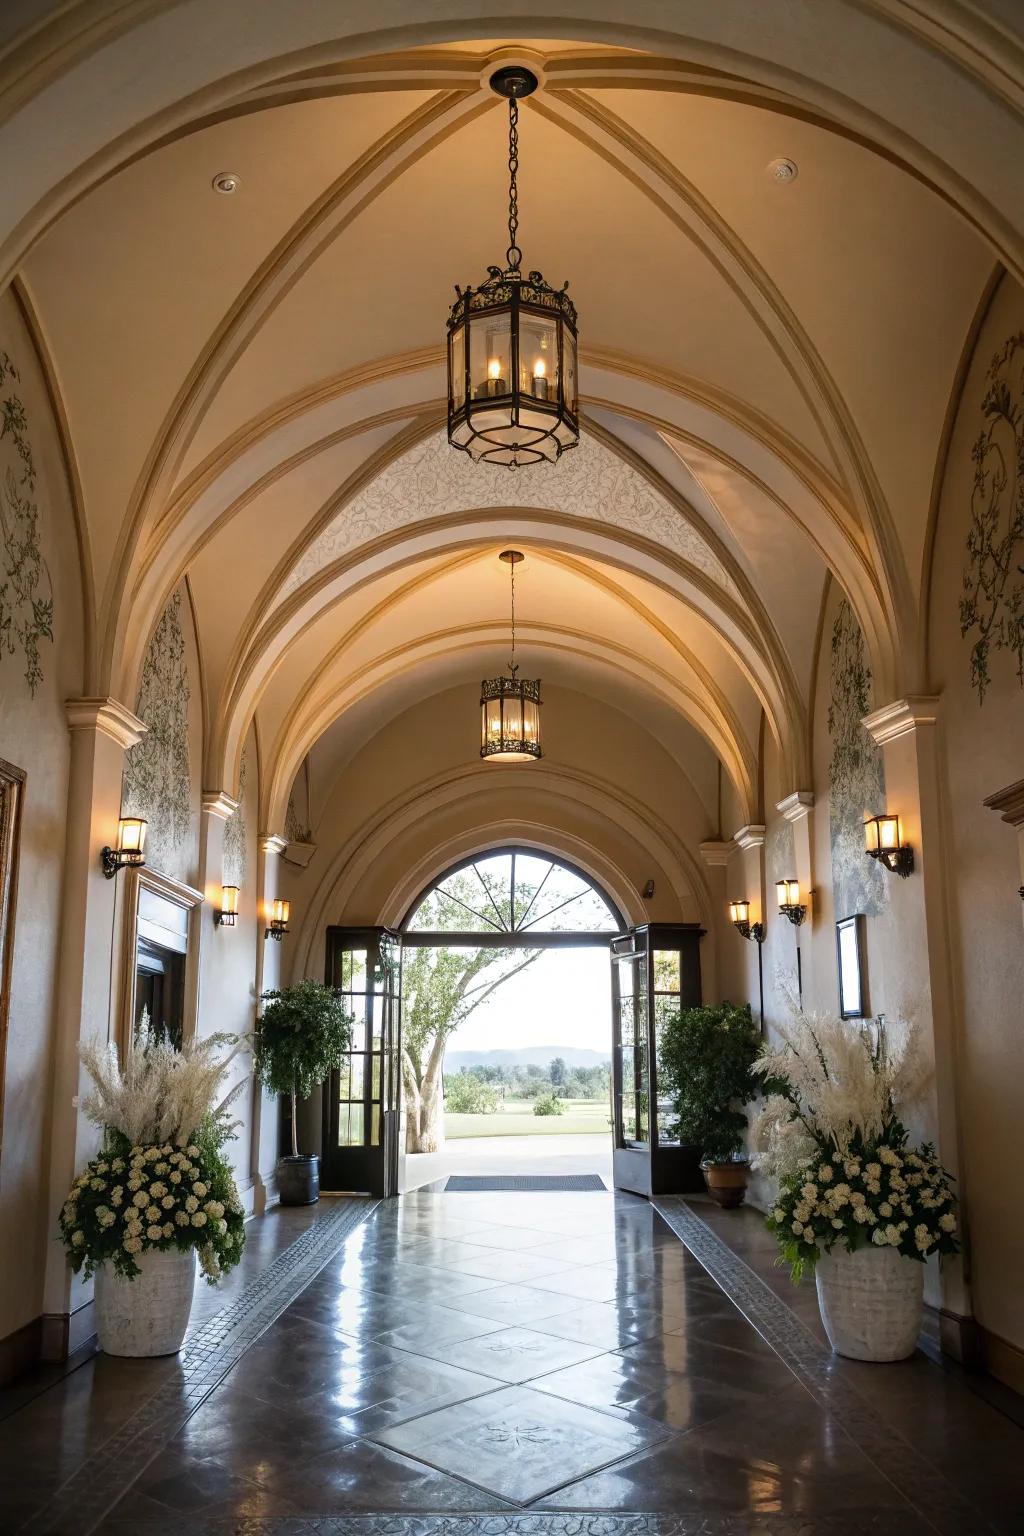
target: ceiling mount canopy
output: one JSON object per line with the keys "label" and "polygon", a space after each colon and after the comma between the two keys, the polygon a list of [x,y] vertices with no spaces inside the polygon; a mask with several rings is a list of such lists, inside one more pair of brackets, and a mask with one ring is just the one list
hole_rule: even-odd
{"label": "ceiling mount canopy", "polygon": [[537,89],[538,77],[521,65],[499,68],[490,78],[491,88],[509,101],[509,189],[508,244],[505,267],[489,266],[487,279],[477,288],[456,288],[457,298],[448,319],[448,435],[450,443],[474,459],[513,468],[555,459],[578,443],[577,316],[566,285],[555,290],[538,271],[521,272],[522,252],[518,244],[518,100]]}
{"label": "ceiling mount canopy", "polygon": [[542,757],[540,737],[540,679],[519,679],[515,653],[515,567],[525,559],[521,551],[508,549],[498,557],[509,566],[511,582],[511,651],[509,675],[483,680],[481,684],[481,737],[480,756],[485,760],[505,762],[531,762]]}

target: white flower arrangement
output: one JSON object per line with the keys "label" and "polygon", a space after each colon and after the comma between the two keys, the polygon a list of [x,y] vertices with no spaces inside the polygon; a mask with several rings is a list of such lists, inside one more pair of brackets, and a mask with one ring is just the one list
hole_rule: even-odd
{"label": "white flower arrangement", "polygon": [[135,1258],[148,1249],[196,1249],[206,1278],[213,1283],[237,1262],[244,1246],[244,1214],[232,1173],[221,1148],[236,1129],[226,1113],[245,1080],[215,1104],[217,1091],[235,1053],[217,1060],[214,1053],[232,1037],[214,1036],[176,1051],[165,1043],[150,1044],[145,1018],[139,1039],[122,1071],[114,1047],[85,1045],[80,1052],[96,1088],[83,1102],[84,1113],[105,1130],[103,1149],[78,1176],[61,1210],[60,1227],[72,1268],[89,1274],[105,1261],[129,1279],[140,1273]]}
{"label": "white flower arrangement", "polygon": [[918,1097],[928,1076],[916,1027],[901,1021],[893,1039],[882,1029],[876,1044],[835,1016],[797,1014],[782,1032],[782,1046],[765,1050],[755,1067],[770,1089],[753,1128],[754,1166],[779,1177],[779,1195],[767,1220],[797,1281],[836,1245],[889,1247],[922,1262],[930,1253],[952,1253],[958,1249],[956,1204],[949,1177],[927,1144],[911,1148],[897,1112]]}

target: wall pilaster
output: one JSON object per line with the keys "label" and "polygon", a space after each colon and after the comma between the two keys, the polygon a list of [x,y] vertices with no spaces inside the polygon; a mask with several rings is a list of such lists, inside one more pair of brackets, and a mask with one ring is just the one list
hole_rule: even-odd
{"label": "wall pilaster", "polygon": [[125,750],[141,741],[147,727],[121,703],[109,698],[68,699],[66,713],[71,742],[58,989],[57,1046],[52,1089],[48,1233],[44,1296],[44,1355],[60,1359],[93,1331],[86,1315],[93,1287],[71,1275],[57,1231],[57,1215],[78,1168],[92,1153],[100,1134],[82,1118],[77,1104],[84,1086],[77,1048],[83,1040],[115,1038],[116,981],[120,951],[120,879],[107,880],[101,869],[101,848],[116,844]]}

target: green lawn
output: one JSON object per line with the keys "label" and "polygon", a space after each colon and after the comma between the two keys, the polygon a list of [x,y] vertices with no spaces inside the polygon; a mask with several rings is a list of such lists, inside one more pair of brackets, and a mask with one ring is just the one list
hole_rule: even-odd
{"label": "green lawn", "polygon": [[558,1116],[536,1116],[531,1101],[506,1100],[503,1107],[490,1114],[445,1114],[445,1131],[449,1139],[530,1135],[600,1134],[609,1132],[610,1106],[607,1101],[567,1100],[565,1114]]}

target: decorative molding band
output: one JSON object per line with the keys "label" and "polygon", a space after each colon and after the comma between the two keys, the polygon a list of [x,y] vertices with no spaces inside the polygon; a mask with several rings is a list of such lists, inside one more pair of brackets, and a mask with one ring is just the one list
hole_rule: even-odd
{"label": "decorative molding band", "polygon": [[806,818],[815,803],[815,797],[812,791],[795,791],[776,804],[776,810],[784,817],[787,822],[796,823]]}
{"label": "decorative molding band", "polygon": [[725,867],[737,848],[737,844],[733,839],[716,841],[712,840],[702,842],[699,846],[700,855],[704,863],[710,868]]}
{"label": "decorative molding band", "polygon": [[202,795],[202,807],[203,813],[224,821],[228,821],[237,810],[240,802],[229,795],[223,790],[204,791]]}
{"label": "decorative molding band", "polygon": [[734,843],[743,851],[760,848],[765,844],[766,828],[764,824],[748,824],[734,832]]}
{"label": "decorative molding band", "polygon": [[1024,778],[983,799],[984,806],[998,813],[1004,822],[1016,828],[1024,827]]}
{"label": "decorative molding band", "polygon": [[65,701],[66,720],[70,731],[95,729],[106,735],[124,750],[139,744],[148,728],[144,722],[117,700],[109,697],[91,698],[72,698]]}
{"label": "decorative molding band", "polygon": [[266,854],[283,854],[288,845],[288,840],[280,834],[261,834],[259,838],[260,851]]}
{"label": "decorative molding band", "polygon": [[875,710],[863,717],[862,724],[877,745],[881,746],[913,733],[922,725],[935,725],[939,716],[940,695],[909,695],[905,698],[894,701]]}

